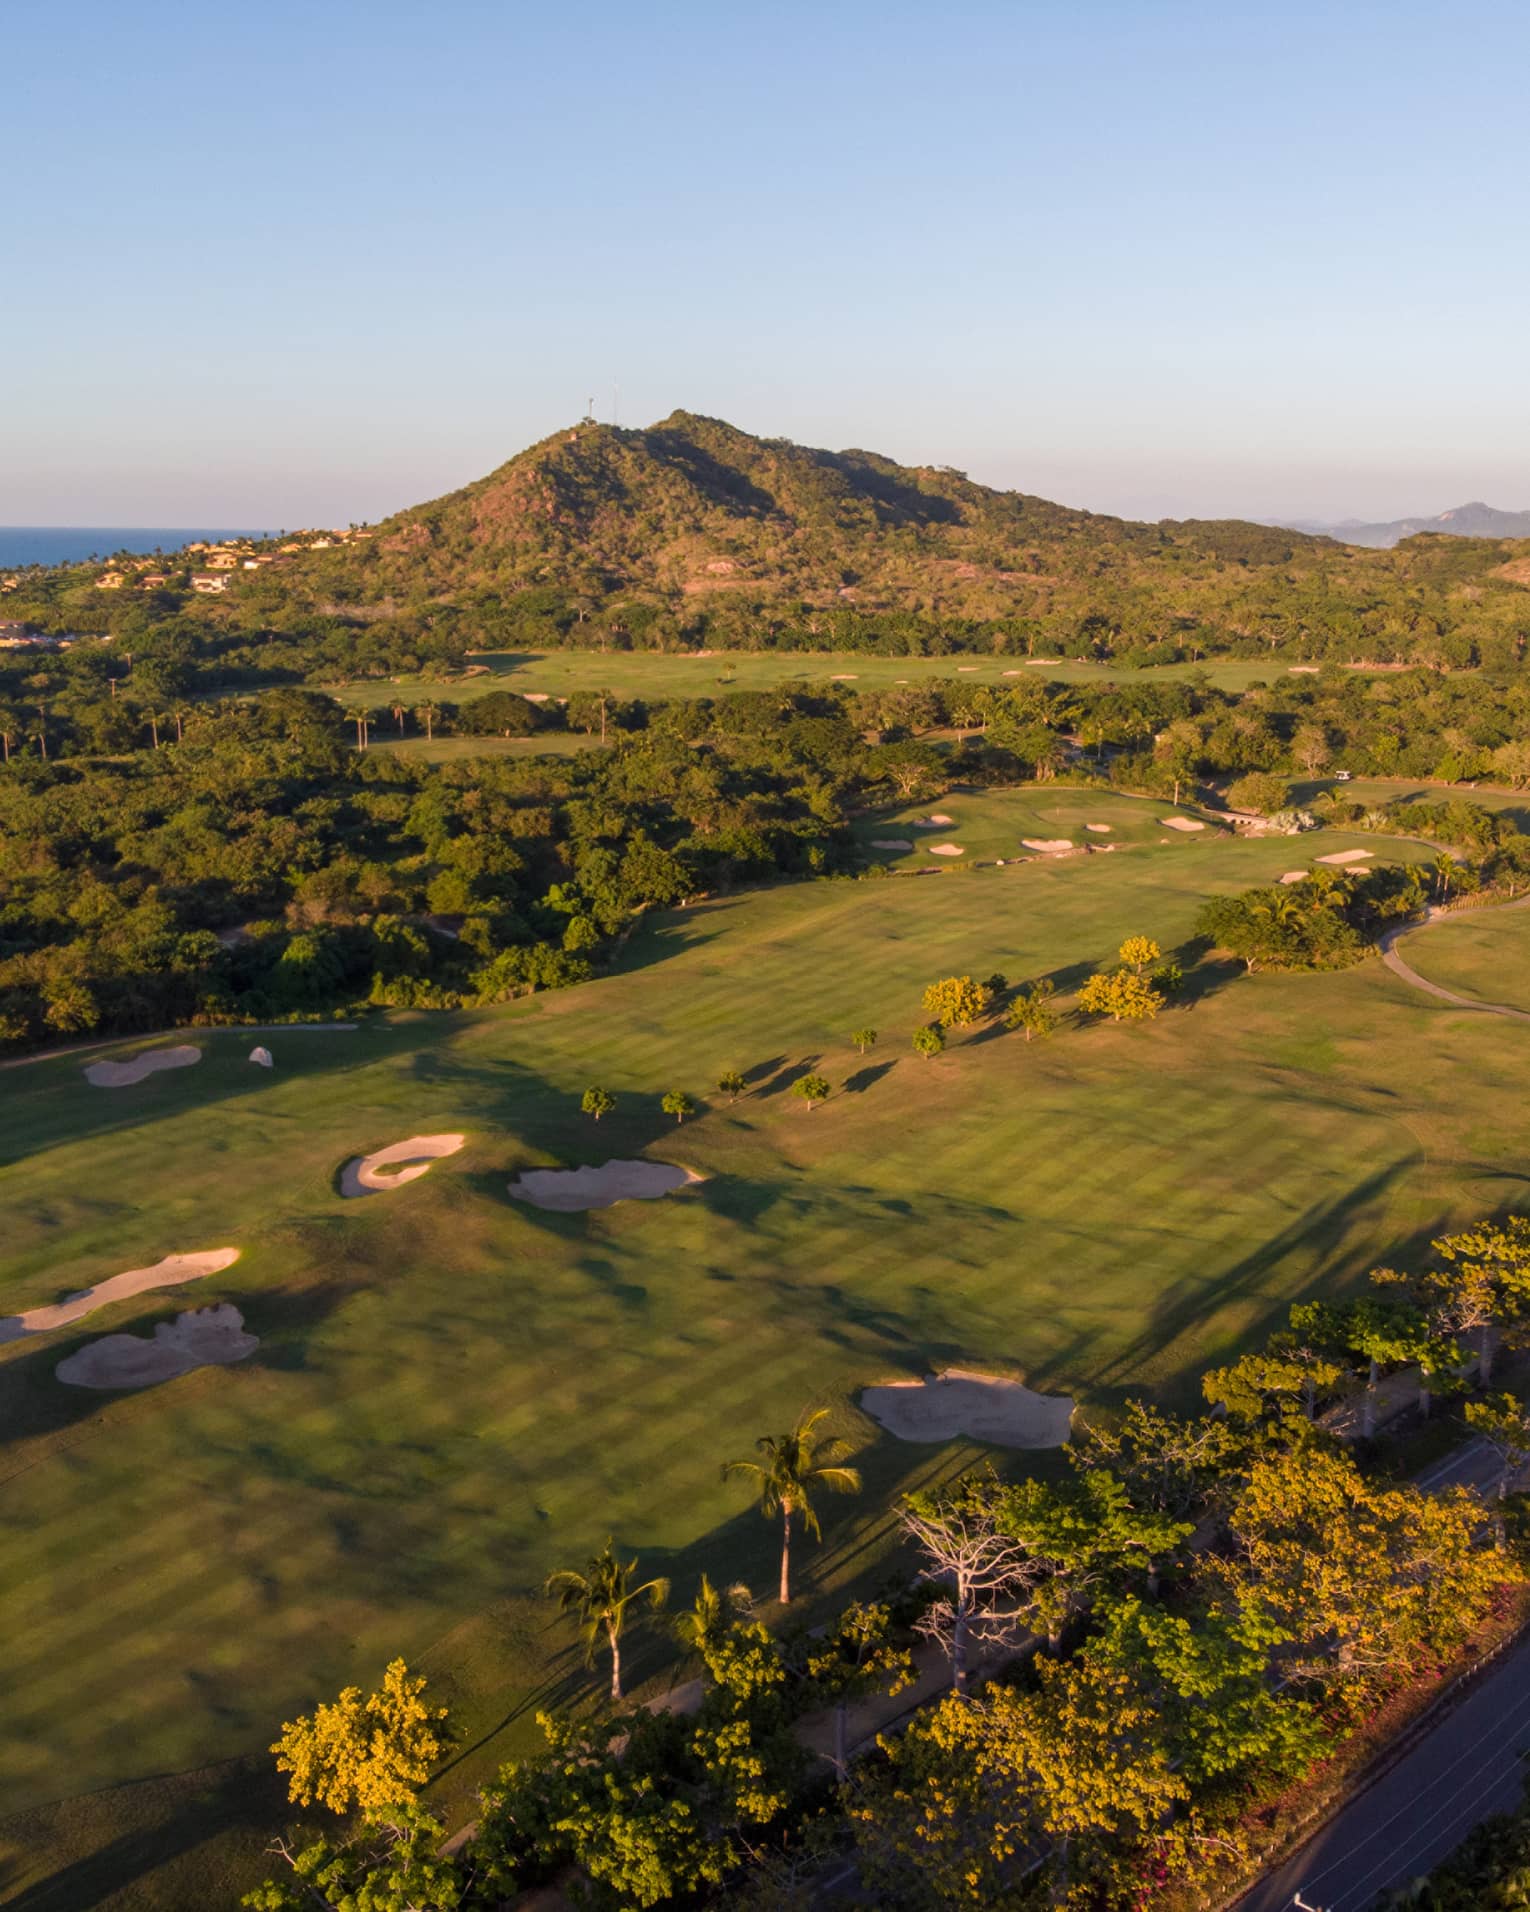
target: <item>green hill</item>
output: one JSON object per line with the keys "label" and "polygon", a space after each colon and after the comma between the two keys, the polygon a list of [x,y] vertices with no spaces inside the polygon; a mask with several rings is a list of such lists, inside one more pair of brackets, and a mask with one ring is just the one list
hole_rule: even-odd
{"label": "green hill", "polygon": [[1530,541],[1418,538],[1391,550],[1364,550],[1306,533],[1234,520],[1136,523],[980,485],[949,467],[906,467],[866,450],[831,452],[753,436],[717,420],[680,411],[647,430],[584,423],[551,435],[473,484],[320,547],[312,537],[270,543],[199,596],[191,583],[198,557],[125,566],[121,589],[98,590],[96,566],[24,575],[3,600],[7,613],[53,631],[108,630],[149,654],[155,626],[180,621],[189,651],[253,678],[379,674],[462,657],[467,650],[558,647],[851,649],[926,654],[975,649],[1152,664],[1226,656],[1504,666],[1519,663],[1530,628]]}

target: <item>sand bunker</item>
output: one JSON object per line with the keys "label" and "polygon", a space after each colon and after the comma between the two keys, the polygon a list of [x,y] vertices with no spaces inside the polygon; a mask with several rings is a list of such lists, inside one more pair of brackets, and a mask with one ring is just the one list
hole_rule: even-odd
{"label": "sand bunker", "polygon": [[870,847],[886,850],[911,850],[914,846],[911,840],[901,839],[872,839]]}
{"label": "sand bunker", "polygon": [[929,816],[914,819],[909,827],[917,829],[925,829],[949,827],[954,823],[955,819],[949,815],[942,813],[933,813]]}
{"label": "sand bunker", "polygon": [[1374,853],[1366,849],[1353,849],[1348,851],[1336,852],[1315,859],[1320,863],[1327,865],[1343,865],[1369,859]]}
{"label": "sand bunker", "polygon": [[68,1385],[102,1390],[144,1388],[209,1365],[227,1365],[247,1358],[259,1345],[258,1337],[244,1333],[242,1313],[231,1304],[226,1303],[180,1314],[174,1322],[158,1324],[151,1338],[120,1333],[92,1342],[58,1364],[56,1376]]}
{"label": "sand bunker", "polygon": [[858,677],[858,673],[840,673],[833,676],[831,680],[835,682],[856,681]]}
{"label": "sand bunker", "polygon": [[577,1212],[607,1207],[624,1200],[652,1200],[704,1179],[692,1171],[674,1164],[636,1160],[611,1160],[602,1165],[569,1170],[527,1170],[508,1189],[512,1197],[552,1212]]}
{"label": "sand bunker", "polygon": [[1205,821],[1181,817],[1173,817],[1159,820],[1162,825],[1182,832],[1198,832],[1203,830],[1207,827]]}
{"label": "sand bunker", "polygon": [[950,843],[942,843],[942,844],[926,846],[929,853],[940,857],[958,857],[965,854],[964,847]]}
{"label": "sand bunker", "polygon": [[106,1087],[130,1086],[159,1071],[182,1068],[201,1062],[202,1050],[190,1044],[168,1046],[147,1050],[126,1061],[103,1060],[87,1066],[84,1072],[92,1086]]}
{"label": "sand bunker", "polygon": [[864,1389],[860,1406],[896,1438],[913,1442],[939,1443],[964,1436],[998,1445],[1019,1448],[1048,1448],[1067,1442],[1074,1404],[1070,1397],[1042,1395],[1014,1381],[953,1368],[921,1381],[893,1383]]}
{"label": "sand bunker", "polygon": [[250,1053],[248,1060],[251,1063],[269,1070],[274,1067],[274,1061],[270,1049],[263,1045],[257,1045]]}
{"label": "sand bunker", "polygon": [[1319,674],[1320,667],[1313,665],[1297,665],[1288,667],[1289,674]]}
{"label": "sand bunker", "polygon": [[958,667],[958,674],[968,674],[976,671],[980,667],[972,666],[966,666],[964,667]]}
{"label": "sand bunker", "polygon": [[13,1341],[28,1335],[45,1333],[70,1324],[109,1303],[149,1291],[179,1285],[222,1271],[238,1259],[240,1251],[236,1246],[207,1251],[171,1255],[152,1265],[117,1274],[92,1287],[71,1293],[61,1302],[0,1319],[0,1343]]}
{"label": "sand bunker", "polygon": [[1304,880],[1308,873],[1304,870],[1297,870],[1284,873],[1279,880],[1282,885],[1291,885]]}
{"label": "sand bunker", "polygon": [[362,1158],[354,1158],[343,1166],[340,1176],[341,1197],[352,1198],[393,1189],[426,1174],[436,1160],[461,1150],[466,1138],[461,1132],[413,1137]]}
{"label": "sand bunker", "polygon": [[1045,854],[1059,854],[1071,850],[1075,847],[1072,839],[1022,839],[1023,847]]}
{"label": "sand bunker", "polygon": [[1107,834],[1112,832],[1113,826],[1105,823],[1091,822],[1085,825],[1086,830],[1094,833]]}

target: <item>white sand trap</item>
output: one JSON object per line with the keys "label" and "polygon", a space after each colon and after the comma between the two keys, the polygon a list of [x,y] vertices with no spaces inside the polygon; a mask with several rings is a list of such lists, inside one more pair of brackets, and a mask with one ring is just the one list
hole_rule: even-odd
{"label": "white sand trap", "polygon": [[258,1045],[251,1051],[248,1059],[251,1063],[269,1070],[274,1067],[274,1061],[270,1049],[263,1045]]}
{"label": "white sand trap", "polygon": [[530,693],[528,692],[523,694],[526,701],[530,701],[536,703],[542,703],[550,700],[550,694],[546,693]]}
{"label": "white sand trap", "polygon": [[508,1189],[512,1197],[552,1212],[577,1212],[607,1207],[624,1200],[652,1200],[704,1179],[693,1171],[674,1164],[636,1160],[611,1160],[602,1165],[569,1170],[526,1170]]}
{"label": "white sand trap", "polygon": [[975,666],[966,666],[964,667],[958,667],[958,674],[966,674],[975,672],[980,668]]}
{"label": "white sand trap", "polygon": [[858,673],[840,673],[833,676],[831,680],[835,682],[857,681],[858,677]]}
{"label": "white sand trap", "polygon": [[1284,873],[1279,880],[1282,885],[1291,885],[1306,879],[1307,874],[1306,870],[1297,870]]}
{"label": "white sand trap", "polygon": [[929,817],[920,821],[923,827],[949,827],[956,821],[952,816],[942,813],[931,813]]}
{"label": "white sand trap", "polygon": [[1023,674],[1023,669],[1007,669],[1001,674],[1005,677],[1016,677]]}
{"label": "white sand trap", "polygon": [[950,843],[935,844],[926,846],[929,853],[941,857],[958,857],[965,854],[964,847]]}
{"label": "white sand trap", "polygon": [[913,841],[904,839],[872,839],[871,847],[879,849],[908,851],[914,847]]}
{"label": "white sand trap", "polygon": [[119,1273],[90,1288],[70,1293],[63,1301],[0,1319],[0,1344],[30,1335],[49,1332],[67,1325],[112,1302],[153,1290],[180,1285],[226,1269],[240,1257],[237,1246],[213,1250],[171,1255],[152,1265]]}
{"label": "white sand trap", "polygon": [[1074,1405],[1070,1397],[1042,1395],[1014,1381],[958,1369],[950,1369],[921,1381],[891,1383],[862,1390],[860,1406],[896,1438],[913,1442],[942,1443],[962,1436],[1014,1448],[1050,1448],[1067,1442]]}
{"label": "white sand trap", "polygon": [[1298,665],[1288,667],[1288,674],[1319,674],[1320,667],[1312,665]]}
{"label": "white sand trap", "polygon": [[1075,847],[1072,839],[1022,839],[1023,846],[1034,851],[1045,854],[1057,854],[1071,850]]}
{"label": "white sand trap", "polygon": [[385,1192],[410,1182],[427,1173],[435,1161],[461,1150],[466,1138],[461,1132],[412,1137],[362,1158],[354,1158],[341,1169],[340,1192],[343,1198],[354,1198],[376,1192]]}
{"label": "white sand trap", "polygon": [[1104,823],[1090,822],[1085,825],[1086,830],[1094,833],[1107,834],[1112,832],[1113,826]]}
{"label": "white sand trap", "polygon": [[1204,821],[1182,817],[1171,817],[1159,820],[1162,826],[1186,833],[1200,832],[1207,827]]}
{"label": "white sand trap", "polygon": [[1317,862],[1327,865],[1344,865],[1370,859],[1374,853],[1367,849],[1352,849],[1346,851],[1333,853],[1317,858]]}
{"label": "white sand trap", "polygon": [[92,1086],[105,1087],[131,1086],[160,1071],[183,1068],[200,1062],[203,1052],[193,1044],[168,1046],[147,1050],[126,1061],[102,1060],[86,1067],[84,1073]]}
{"label": "white sand trap", "polygon": [[93,1341],[57,1365],[56,1376],[68,1385],[103,1390],[144,1388],[209,1365],[227,1365],[247,1358],[259,1345],[258,1338],[244,1332],[241,1312],[231,1304],[226,1303],[180,1314],[174,1322],[158,1324],[151,1337],[117,1334]]}

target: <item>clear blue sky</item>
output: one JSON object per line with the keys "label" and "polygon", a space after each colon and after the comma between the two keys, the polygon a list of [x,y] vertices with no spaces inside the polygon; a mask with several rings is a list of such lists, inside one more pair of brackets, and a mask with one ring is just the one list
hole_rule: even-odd
{"label": "clear blue sky", "polygon": [[867,446],[1080,504],[1135,514],[1394,515],[1467,500],[1530,508],[1529,9],[1519,0],[1476,5],[1062,0],[985,5],[819,0],[814,5],[425,3],[211,6],[181,0],[10,0],[0,60],[6,182],[0,237],[0,523],[346,523],[451,489],[595,405],[636,425],[683,406],[807,443]]}

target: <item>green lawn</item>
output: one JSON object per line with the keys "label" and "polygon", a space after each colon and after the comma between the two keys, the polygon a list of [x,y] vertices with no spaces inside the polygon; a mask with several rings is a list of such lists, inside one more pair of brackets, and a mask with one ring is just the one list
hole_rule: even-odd
{"label": "green lawn", "polygon": [[701,696],[841,680],[866,688],[968,676],[978,683],[1002,684],[1022,675],[1072,682],[1128,682],[1138,678],[1182,679],[1202,673],[1218,687],[1240,690],[1252,682],[1278,680],[1284,666],[1238,660],[1163,667],[1142,673],[1083,662],[1033,663],[1011,656],[882,657],[853,653],[735,652],[679,654],[564,650],[546,653],[485,652],[472,654],[471,673],[452,677],[376,678],[328,686],[347,707],[385,707],[395,695],[411,705],[432,696],[461,704],[500,688],[554,697],[603,688],[625,697],[663,698]]}
{"label": "green lawn", "polygon": [[1405,938],[1399,949],[1410,965],[1422,976],[1471,999],[1530,1010],[1530,914],[1520,907],[1483,907],[1451,915]]}
{"label": "green lawn", "polygon": [[[825,1546],[802,1560],[807,1595],[875,1581],[897,1492],[965,1455],[880,1440],[852,1405],[861,1384],[951,1360],[994,1365],[1096,1402],[1142,1387],[1175,1399],[1300,1295],[1334,1291],[1442,1229],[1501,1205],[1520,1174],[1516,1116],[1530,1090],[1530,1032],[1430,1003],[1374,962],[1339,976],[1250,978],[1203,968],[1182,1006],[1144,1029],[1065,1028],[1045,1045],[984,1031],[930,1064],[909,1050],[924,983],[959,968],[1074,984],[1128,932],[1181,945],[1202,899],[1338,847],[1416,860],[1420,845],[1337,833],[1291,845],[1162,831],[1163,806],[1065,789],[943,799],[950,839],[985,857],[1104,820],[1120,852],[929,877],[802,884],[712,902],[651,922],[611,977],[502,1011],[379,1018],[356,1032],[270,1035],[274,1074],[249,1066],[247,1035],[206,1035],[204,1062],[117,1092],[92,1089],[67,1057],[0,1074],[5,1233],[0,1312],[24,1308],[175,1250],[239,1243],[241,1262],[176,1298],[141,1296],[54,1336],[0,1347],[0,1568],[9,1667],[0,1759],[0,1904],[97,1905],[172,1907],[226,1903],[274,1808],[233,1761],[260,1752],[284,1717],[402,1653],[429,1671],[464,1727],[466,1753],[444,1784],[449,1806],[528,1737],[535,1705],[586,1690],[568,1639],[533,1594],[544,1575],[613,1536],[689,1594],[701,1569],[768,1584],[774,1535],[719,1478],[718,1462],[821,1397],[862,1447],[868,1495],[827,1509]],[[83,1340],[232,1300],[262,1344],[253,1360],[122,1397],[67,1389],[52,1369]],[[689,1163],[708,1179],[682,1196],[579,1216],[543,1215],[506,1198],[517,1168],[641,1153]],[[351,1204],[334,1192],[342,1160],[410,1133],[465,1129],[469,1146],[410,1187]],[[816,1113],[785,1091],[811,1065],[837,1090]],[[708,1103],[680,1130],[657,1109],[670,1086]],[[576,1109],[592,1080],[620,1102],[598,1131]],[[729,1067],[752,1083],[735,1107],[707,1094]],[[863,1061],[846,1038],[867,1022],[883,1036]]]}

